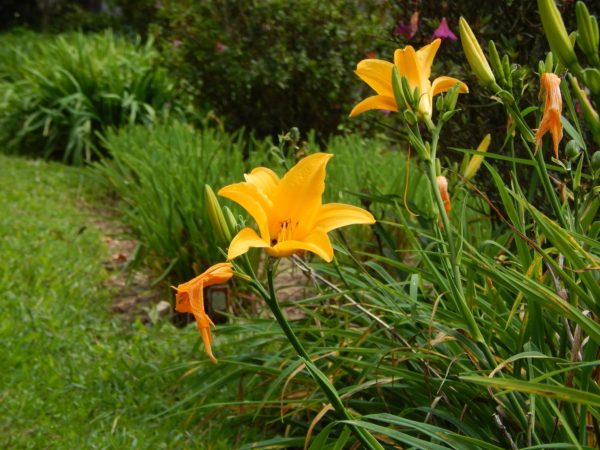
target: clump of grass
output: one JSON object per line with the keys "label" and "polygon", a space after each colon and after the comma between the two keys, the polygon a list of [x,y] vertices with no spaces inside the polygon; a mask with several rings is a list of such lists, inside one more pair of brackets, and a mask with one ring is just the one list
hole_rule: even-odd
{"label": "clump of grass", "polygon": [[6,62],[0,63],[0,79],[4,88],[0,104],[0,141],[8,151],[58,159],[78,165],[91,160],[102,152],[98,137],[107,127],[138,123],[149,124],[179,106],[174,94],[174,85],[157,63],[157,55],[151,42],[129,41],[107,32],[88,36],[81,33],[66,34],[55,37],[26,34],[24,39],[15,39],[10,34],[0,37]]}
{"label": "clump of grass", "polygon": [[[142,126],[108,131],[105,143],[111,157],[96,164],[96,172],[122,200],[122,212],[142,245],[140,256],[147,255],[146,261],[162,276],[180,282],[202,272],[201,268],[221,260],[223,256],[215,245],[216,234],[212,228],[204,204],[204,187],[206,183],[216,189],[241,177],[248,169],[249,165],[265,160],[269,142],[247,141],[243,133],[230,134],[211,128],[197,130],[186,124],[174,121],[150,129]],[[248,161],[244,156],[249,145],[253,147]]]}

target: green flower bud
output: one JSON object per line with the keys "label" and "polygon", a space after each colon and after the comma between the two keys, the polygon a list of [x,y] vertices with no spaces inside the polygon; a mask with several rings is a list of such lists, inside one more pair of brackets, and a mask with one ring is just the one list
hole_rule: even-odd
{"label": "green flower bud", "polygon": [[392,72],[392,86],[395,99],[399,111],[408,109],[407,102],[404,96],[402,85],[402,77],[399,72],[398,68],[394,65]]}
{"label": "green flower bud", "polygon": [[442,95],[438,95],[436,99],[436,110],[441,113],[444,111],[444,103],[445,105],[444,96]]}
{"label": "green flower bud", "polygon": [[460,86],[457,84],[451,88],[447,92],[444,97],[444,104],[443,106],[446,111],[452,111],[455,109],[459,93]]}
{"label": "green flower bud", "polygon": [[411,125],[413,125],[417,123],[418,121],[417,115],[411,110],[408,110],[404,111],[404,116],[407,122]]}
{"label": "green flower bud", "polygon": [[211,187],[207,183],[205,186],[205,203],[210,221],[213,229],[219,241],[223,244],[228,244],[231,240],[231,233],[220,206],[219,202]]}
{"label": "green flower bud", "polygon": [[503,71],[500,57],[493,41],[489,41],[488,46],[488,52],[490,59],[489,61],[493,72],[496,77],[499,81],[501,85],[505,86],[507,81],[506,80],[507,76],[510,76],[510,74],[505,74]]}
{"label": "green flower bud", "polygon": [[568,69],[577,64],[577,59],[570,39],[559,11],[554,0],[538,0],[538,7],[541,19],[546,36],[553,54],[565,65]]}
{"label": "green flower bud", "polygon": [[595,151],[592,156],[591,161],[592,167],[594,171],[596,171],[600,169],[600,151]]}
{"label": "green flower bud", "polygon": [[507,85],[508,83],[509,88],[512,87],[512,74],[510,62],[509,57],[506,53],[502,59],[502,65],[503,71],[506,75]]}
{"label": "green flower bud", "polygon": [[298,142],[300,139],[300,132],[298,128],[296,127],[292,127],[290,130],[290,135],[291,139],[295,142]]}
{"label": "green flower bud", "polygon": [[552,52],[548,52],[545,59],[544,64],[545,68],[545,72],[553,72],[554,65],[553,56]]}
{"label": "green flower bud", "polygon": [[599,42],[600,37],[598,29],[598,24],[596,18],[590,15],[586,5],[580,1],[576,5],[576,16],[578,32],[578,36],[577,43],[579,47],[589,60],[594,64],[600,64],[598,56]]}
{"label": "green flower bud", "polygon": [[409,81],[406,76],[401,76],[401,83],[403,95],[406,101],[409,108],[413,108],[418,107],[418,96],[416,99],[413,95],[413,91],[411,90]]}
{"label": "green flower bud", "polygon": [[472,70],[483,85],[490,87],[496,82],[494,75],[484,54],[476,39],[474,34],[465,19],[462,16],[459,21],[459,30],[461,38],[461,43],[465,54]]}
{"label": "green flower bud", "polygon": [[574,160],[578,157],[581,152],[581,149],[578,142],[575,140],[570,140],[567,144],[565,148],[565,153],[568,159],[570,160]]}
{"label": "green flower bud", "polygon": [[584,80],[582,80],[589,89],[594,94],[600,93],[600,70],[593,68],[587,68],[583,70]]}

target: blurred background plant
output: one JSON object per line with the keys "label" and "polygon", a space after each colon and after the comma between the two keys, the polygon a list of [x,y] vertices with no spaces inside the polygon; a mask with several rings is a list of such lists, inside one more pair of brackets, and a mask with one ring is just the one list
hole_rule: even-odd
{"label": "blurred background plant", "polygon": [[198,109],[212,108],[225,119],[227,128],[231,130],[242,126],[252,128],[260,136],[273,136],[293,126],[306,130],[314,129],[321,137],[336,132],[345,119],[355,98],[353,67],[356,61],[372,52],[378,54],[385,44],[385,30],[391,26],[382,2],[370,0],[338,0],[330,2],[307,0],[292,2],[277,0],[243,2],[226,0],[204,2],[168,0],[161,2],[158,25],[153,30],[157,35],[168,67],[180,82],[182,88],[194,95]]}
{"label": "blurred background plant", "polygon": [[150,41],[142,45],[139,40],[130,42],[108,31],[95,35],[77,33],[45,38],[22,32],[16,36],[2,35],[2,54],[8,56],[0,65],[0,77],[5,88],[0,105],[0,141],[5,151],[55,158],[78,165],[97,157],[102,153],[98,137],[107,127],[138,123],[150,124],[174,111],[181,111],[184,105],[174,96],[174,84],[163,69],[156,64],[157,54]]}

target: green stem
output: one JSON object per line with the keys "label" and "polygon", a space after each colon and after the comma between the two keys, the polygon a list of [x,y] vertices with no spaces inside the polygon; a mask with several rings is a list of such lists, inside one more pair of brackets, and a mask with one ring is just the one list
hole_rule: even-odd
{"label": "green stem", "polygon": [[[280,308],[276,296],[273,279],[273,271],[271,259],[268,266],[268,294],[261,284],[257,282],[256,286],[274,315],[279,325],[289,341],[297,353],[304,361],[312,376],[326,396],[333,407],[339,419],[349,421],[354,420],[343,403],[337,392],[326,376],[312,362],[310,357],[295,334]],[[376,450],[384,450],[377,440],[365,429],[350,424],[349,426],[354,435],[363,445],[365,449]]]}
{"label": "green stem", "polygon": [[442,221],[443,229],[446,239],[452,272],[450,283],[459,308],[461,313],[465,319],[470,333],[477,342],[484,344],[485,340],[478,326],[466,299],[462,285],[462,279],[458,262],[458,254],[456,250],[448,216],[437,184],[436,161],[436,155],[438,142],[442,124],[441,121],[436,128],[430,120],[427,123],[428,127],[432,133],[432,137],[430,153],[430,157],[427,161],[428,167],[427,176],[428,176],[437,206],[438,211]]}

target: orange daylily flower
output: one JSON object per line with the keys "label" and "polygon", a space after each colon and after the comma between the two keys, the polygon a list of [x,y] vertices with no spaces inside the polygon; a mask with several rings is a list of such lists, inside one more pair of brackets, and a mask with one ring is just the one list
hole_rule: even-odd
{"label": "orange daylily flower", "polygon": [[541,90],[546,93],[546,96],[543,116],[535,136],[537,147],[541,146],[543,136],[549,131],[552,135],[554,154],[558,160],[558,147],[563,135],[563,126],[561,121],[562,103],[560,88],[561,78],[552,73],[543,73],[540,78],[541,84]]}
{"label": "orange daylily flower", "polygon": [[258,233],[252,228],[244,228],[234,237],[229,246],[227,258],[231,260],[245,253],[251,248],[265,248],[268,254],[275,257],[286,257],[303,250],[313,252],[328,262],[333,259],[333,249],[327,233],[339,227],[354,224],[373,224],[375,220],[371,213],[355,206],[337,203],[322,204],[322,197],[325,187],[326,164],[333,155],[324,153],[315,153],[302,159],[280,179],[272,170],[262,167],[256,168],[249,174],[245,174],[246,181],[229,185],[221,189],[218,194],[238,203],[254,218],[258,227]]}
{"label": "orange daylily flower", "polygon": [[460,93],[468,93],[468,86],[456,78],[441,76],[430,82],[431,68],[435,55],[441,43],[441,39],[437,38],[430,44],[423,47],[417,51],[410,45],[402,49],[397,49],[394,54],[394,63],[377,59],[367,59],[359,62],[355,73],[372,88],[376,91],[377,95],[369,97],[359,103],[350,113],[350,118],[368,110],[375,109],[398,111],[392,87],[392,69],[395,64],[401,76],[406,76],[411,89],[419,88],[420,96],[418,110],[419,114],[431,116],[433,108],[433,97],[447,91],[458,83]]}
{"label": "orange daylily flower", "polygon": [[446,176],[438,176],[436,179],[437,183],[441,196],[444,206],[445,210],[447,213],[451,211],[451,202],[450,197],[448,191],[448,182]]}
{"label": "orange daylily flower", "polygon": [[233,275],[232,267],[230,263],[217,263],[200,275],[185,283],[178,285],[176,288],[176,311],[184,313],[192,313],[195,317],[206,352],[211,360],[215,363],[218,363],[212,352],[211,346],[212,340],[210,330],[210,326],[215,326],[211,319],[205,312],[203,292],[204,287],[227,282]]}

